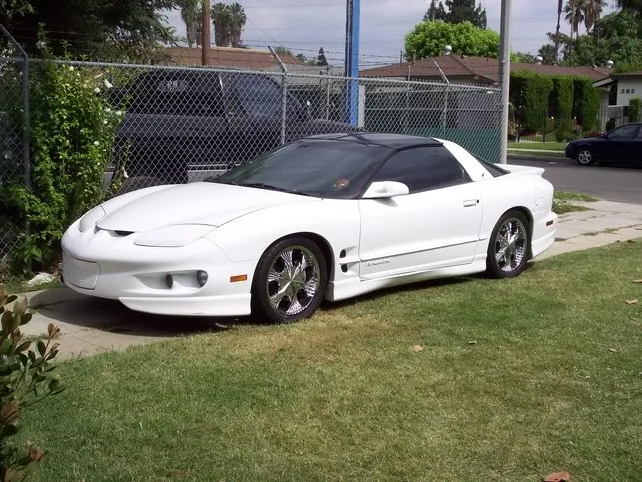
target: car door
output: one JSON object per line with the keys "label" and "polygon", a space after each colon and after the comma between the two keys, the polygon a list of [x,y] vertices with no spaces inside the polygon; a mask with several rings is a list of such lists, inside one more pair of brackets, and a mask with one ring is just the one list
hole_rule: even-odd
{"label": "car door", "polygon": [[615,129],[608,133],[608,144],[604,147],[604,151],[599,158],[603,160],[612,161],[620,161],[626,162],[634,160],[635,153],[635,149],[638,144],[636,140],[639,127],[637,124],[626,124]]}
{"label": "car door", "polygon": [[479,232],[482,219],[482,203],[479,184],[472,182],[462,166],[445,147],[441,146],[412,148],[400,151],[388,159],[375,175],[373,181],[399,181],[409,186],[409,194],[386,199],[359,199],[361,222],[360,253],[360,277],[365,280],[472,263],[479,241]]}

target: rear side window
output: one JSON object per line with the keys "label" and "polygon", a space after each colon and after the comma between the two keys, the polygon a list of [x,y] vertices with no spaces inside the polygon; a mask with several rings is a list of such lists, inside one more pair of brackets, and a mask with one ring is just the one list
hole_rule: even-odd
{"label": "rear side window", "polygon": [[502,168],[497,165],[483,159],[477,156],[474,156],[484,167],[493,177],[497,177],[508,174],[508,171]]}
{"label": "rear side window", "polygon": [[462,166],[444,146],[431,146],[407,149],[399,152],[390,157],[375,175],[373,181],[395,181],[405,183],[409,188],[410,193],[426,191],[467,183],[470,179]]}
{"label": "rear side window", "polygon": [[224,116],[224,110],[222,91],[217,72],[161,72],[152,72],[139,79],[135,86],[132,105],[130,113],[143,114],[197,116]]}

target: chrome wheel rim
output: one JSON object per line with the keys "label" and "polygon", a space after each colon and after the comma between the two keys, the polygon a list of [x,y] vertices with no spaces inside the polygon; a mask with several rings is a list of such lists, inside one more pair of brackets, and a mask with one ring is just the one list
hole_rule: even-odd
{"label": "chrome wheel rim", "polygon": [[498,232],[495,242],[495,258],[500,269],[507,273],[514,271],[521,265],[525,256],[527,235],[527,230],[523,223],[514,217],[504,222]]}
{"label": "chrome wheel rim", "polygon": [[579,162],[583,164],[588,164],[590,163],[592,159],[592,155],[590,151],[584,150],[579,153],[578,158]]}
{"label": "chrome wheel rim", "polygon": [[313,253],[305,247],[295,246],[283,250],[277,257],[268,272],[267,283],[267,292],[270,305],[283,316],[295,316],[304,311],[312,302],[318,290],[320,274],[319,262]]}

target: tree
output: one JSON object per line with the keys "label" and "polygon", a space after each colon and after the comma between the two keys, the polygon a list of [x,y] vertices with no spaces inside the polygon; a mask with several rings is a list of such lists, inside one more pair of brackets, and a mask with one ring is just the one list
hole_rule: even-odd
{"label": "tree", "polygon": [[18,39],[28,53],[37,55],[40,25],[45,30],[49,51],[58,56],[66,52],[72,55],[84,55],[97,60],[126,60],[146,61],[156,58],[164,44],[175,44],[177,40],[174,29],[166,23],[167,17],[161,12],[173,10],[178,6],[178,0],[138,0],[116,1],[82,0],[0,0],[0,22]]}
{"label": "tree", "polygon": [[565,17],[566,21],[571,25],[571,39],[573,36],[573,34],[578,35],[579,27],[584,21],[584,12],[586,0],[569,0],[567,4],[564,9]]}
{"label": "tree", "polygon": [[568,66],[589,65],[604,65],[606,61],[612,60],[616,66],[624,64],[642,64],[642,40],[637,35],[638,25],[636,16],[632,11],[623,10],[609,14],[598,20],[590,34],[580,36],[573,40],[563,35],[561,42],[565,45],[564,62]]}
{"label": "tree", "polygon": [[511,55],[511,62],[516,63],[532,63],[534,59],[533,55],[529,53],[520,52],[516,52]]}
{"label": "tree", "polygon": [[211,16],[214,26],[215,45],[219,47],[226,47],[230,45],[230,36],[231,20],[229,8],[225,3],[217,2],[211,8]]}
{"label": "tree", "polygon": [[405,47],[407,58],[422,58],[441,55],[444,46],[449,45],[453,48],[453,54],[497,58],[498,56],[500,38],[498,33],[492,30],[487,30],[476,27],[471,22],[465,22],[454,24],[441,21],[425,21],[416,25],[413,30],[407,33],[405,37]]}
{"label": "tree", "polygon": [[538,55],[542,57],[542,63],[548,65],[552,65],[557,63],[558,59],[557,48],[553,45],[549,44],[541,47],[538,52]]}
{"label": "tree", "polygon": [[604,9],[608,4],[605,0],[586,0],[584,7],[584,21],[587,33],[589,33],[596,23],[599,20]]}
{"label": "tree", "polygon": [[559,39],[561,24],[561,17],[563,10],[563,0],[558,0],[558,8],[557,25],[556,29],[555,52],[555,57],[556,61],[559,56]]}
{"label": "tree", "polygon": [[179,4],[181,13],[181,17],[186,26],[186,34],[188,46],[191,47],[195,45],[200,46],[202,42],[201,34],[202,26],[202,0],[179,0]]}
{"label": "tree", "polygon": [[230,40],[233,47],[239,47],[241,42],[241,33],[247,21],[247,17],[243,7],[239,3],[235,2],[228,6],[230,23],[229,25],[230,31]]}
{"label": "tree", "polygon": [[438,7],[435,0],[433,0],[429,9],[424,16],[424,21],[438,20],[454,24],[460,23],[468,21],[480,29],[486,29],[487,25],[487,21],[486,10],[482,8],[481,4],[476,7],[476,0],[445,0],[445,8],[444,2],[440,1]]}
{"label": "tree", "polygon": [[215,45],[222,47],[227,47],[231,45],[233,47],[241,47],[241,34],[247,20],[247,17],[242,6],[236,2],[228,5],[222,2],[218,2],[211,7],[211,17],[213,21],[215,30]]}

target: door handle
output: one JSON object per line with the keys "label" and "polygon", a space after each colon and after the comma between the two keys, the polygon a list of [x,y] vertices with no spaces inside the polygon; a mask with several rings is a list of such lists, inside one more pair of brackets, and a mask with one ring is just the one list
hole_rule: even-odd
{"label": "door handle", "polygon": [[471,207],[476,206],[479,202],[479,200],[477,199],[472,199],[470,200],[464,200],[463,203],[464,207]]}

